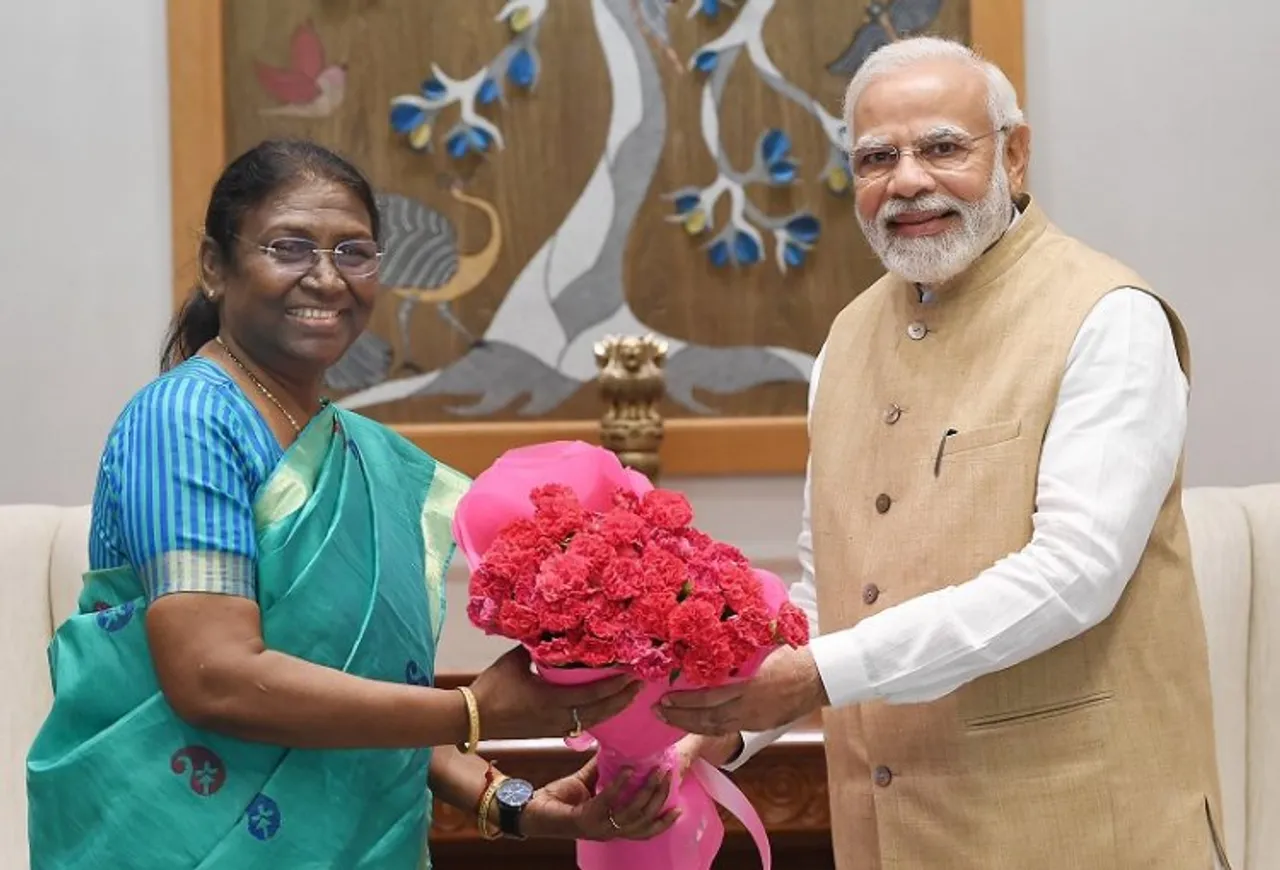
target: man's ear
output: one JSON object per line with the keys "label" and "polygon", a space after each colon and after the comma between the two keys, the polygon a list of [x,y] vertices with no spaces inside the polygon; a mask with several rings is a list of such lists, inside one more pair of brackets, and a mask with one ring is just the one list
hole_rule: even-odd
{"label": "man's ear", "polygon": [[1016,127],[1007,134],[1002,157],[1009,180],[1011,193],[1015,197],[1023,193],[1025,185],[1031,150],[1031,133],[1029,125],[1023,124]]}

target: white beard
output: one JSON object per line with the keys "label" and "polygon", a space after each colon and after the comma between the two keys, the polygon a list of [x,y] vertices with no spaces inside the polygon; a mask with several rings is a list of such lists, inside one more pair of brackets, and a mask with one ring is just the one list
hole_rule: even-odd
{"label": "white beard", "polygon": [[[979,202],[969,202],[938,193],[927,194],[910,200],[896,199],[887,201],[870,222],[857,213],[858,221],[870,246],[886,268],[912,283],[930,285],[942,283],[958,275],[970,266],[984,251],[998,240],[1008,227],[1011,214],[1011,198],[1009,177],[1002,162],[997,161],[987,193]],[[889,220],[906,211],[952,210],[960,217],[960,225],[939,235],[916,238],[900,237],[889,229]]]}

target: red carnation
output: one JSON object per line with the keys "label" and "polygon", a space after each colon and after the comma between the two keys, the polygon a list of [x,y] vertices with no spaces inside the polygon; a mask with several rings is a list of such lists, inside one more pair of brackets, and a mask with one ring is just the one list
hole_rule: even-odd
{"label": "red carnation", "polygon": [[590,574],[590,563],[580,555],[566,552],[552,556],[543,563],[536,579],[536,590],[539,596],[548,603],[556,604],[585,595],[588,590],[588,578]]}
{"label": "red carnation", "polygon": [[669,490],[655,489],[645,494],[640,504],[639,514],[651,524],[659,528],[670,530],[683,529],[691,523],[693,518],[693,511],[687,499],[683,494]]}
{"label": "red carnation", "polygon": [[613,644],[608,640],[599,638],[589,635],[585,635],[574,644],[574,654],[575,660],[589,667],[602,667],[616,663],[616,654]]}
{"label": "red carnation", "polygon": [[747,569],[734,566],[723,571],[720,577],[719,587],[728,606],[737,613],[754,607],[763,606],[763,598],[758,581],[753,572]]}
{"label": "red carnation", "polygon": [[692,645],[712,636],[720,634],[720,613],[714,605],[704,600],[690,599],[677,605],[669,615],[668,625],[671,639]]}
{"label": "red carnation", "polygon": [[607,598],[613,601],[625,601],[634,598],[643,592],[645,587],[641,561],[633,556],[618,556],[605,565],[601,574],[602,588]]}
{"label": "red carnation", "polygon": [[695,685],[713,685],[724,682],[730,675],[735,665],[733,651],[727,637],[723,632],[717,630],[704,635],[696,645],[690,647],[684,658],[682,673]]}
{"label": "red carnation", "polygon": [[593,636],[608,640],[616,639],[622,634],[625,627],[625,610],[623,606],[615,602],[600,600],[596,600],[588,607],[584,623],[587,630]]}
{"label": "red carnation", "polygon": [[534,521],[541,533],[558,542],[563,542],[582,529],[586,518],[586,513],[572,489],[558,484],[548,484],[535,488],[529,496],[535,507]]}
{"label": "red carnation", "polygon": [[629,617],[640,630],[650,637],[664,639],[669,636],[669,623],[671,615],[677,606],[675,594],[658,590],[652,590],[632,601],[627,611]]}
{"label": "red carnation", "polygon": [[803,611],[791,602],[784,602],[780,607],[777,617],[777,628],[776,635],[782,641],[793,647],[798,647],[807,644],[809,640],[809,625],[808,620]]}
{"label": "red carnation", "polygon": [[688,577],[687,567],[683,561],[656,545],[651,544],[645,547],[641,557],[642,582],[646,589],[669,591],[674,592],[682,588]]}
{"label": "red carnation", "polygon": [[496,601],[488,597],[472,595],[469,599],[467,610],[469,619],[477,627],[490,634],[495,633],[496,622],[499,611],[499,606]]}
{"label": "red carnation", "polygon": [[600,572],[615,558],[616,550],[603,535],[596,533],[583,531],[575,535],[569,545],[567,552],[586,559],[592,572]]}
{"label": "red carnation", "polygon": [[482,566],[498,577],[512,582],[535,575],[539,565],[547,556],[556,551],[556,547],[549,547],[543,542],[527,545],[518,539],[519,535],[508,538],[500,535],[486,554]]}
{"label": "red carnation", "polygon": [[512,600],[503,601],[497,617],[497,626],[503,636],[525,643],[535,641],[542,635],[542,627],[537,613],[533,608]]}
{"label": "red carnation", "polygon": [[639,498],[634,491],[620,487],[614,490],[611,500],[613,505],[626,511],[634,511],[638,508],[639,502]]}
{"label": "red carnation", "polygon": [[532,657],[543,665],[550,667],[562,667],[578,663],[575,657],[575,652],[569,639],[565,637],[556,637],[538,644],[531,652]]}
{"label": "red carnation", "polygon": [[655,681],[668,679],[673,669],[675,661],[668,647],[664,646],[650,646],[633,659],[631,663],[636,674],[642,679]]}
{"label": "red carnation", "polygon": [[644,538],[646,528],[644,520],[639,516],[621,508],[615,508],[604,514],[599,525],[599,532],[610,544],[616,548],[636,547]]}

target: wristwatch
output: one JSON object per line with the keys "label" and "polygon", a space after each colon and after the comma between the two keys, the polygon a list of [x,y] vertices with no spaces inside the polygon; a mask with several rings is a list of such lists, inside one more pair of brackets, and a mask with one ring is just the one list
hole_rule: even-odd
{"label": "wristwatch", "polygon": [[532,797],[534,790],[530,782],[516,778],[507,778],[500,783],[495,795],[498,810],[499,828],[503,835],[516,839],[525,839],[520,829],[520,821],[522,813]]}

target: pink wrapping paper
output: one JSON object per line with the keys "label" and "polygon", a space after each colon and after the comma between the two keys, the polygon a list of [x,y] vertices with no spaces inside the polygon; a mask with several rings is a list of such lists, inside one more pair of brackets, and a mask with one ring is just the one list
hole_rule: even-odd
{"label": "pink wrapping paper", "polygon": [[[672,687],[666,680],[649,682],[628,709],[579,737],[565,739],[570,748],[585,750],[598,746],[599,776],[597,790],[603,789],[625,766],[634,769],[637,787],[653,768],[676,771],[667,806],[679,806],[682,816],[669,830],[651,840],[578,841],[577,852],[579,870],[647,870],[650,866],[676,870],[709,870],[723,841],[724,829],[716,808],[717,802],[733,812],[750,832],[759,849],[763,870],[771,870],[770,846],[757,812],[727,777],[699,759],[690,770],[691,776],[680,779],[674,745],[686,733],[657,719],[651,709]],[[607,510],[615,490],[622,486],[641,496],[654,488],[646,477],[623,467],[612,452],[580,442],[554,442],[510,450],[479,476],[457,506],[453,525],[455,541],[473,572],[500,531],[514,519],[534,515],[528,493],[537,486],[554,482],[571,488],[586,510]],[[534,661],[541,678],[559,685],[579,685],[617,675],[618,669],[562,668],[545,667]],[[784,583],[773,574],[756,569],[769,610],[774,613],[787,597]],[[739,680],[753,675],[769,651],[764,649],[739,672]],[[679,679],[674,687],[688,685]]]}

